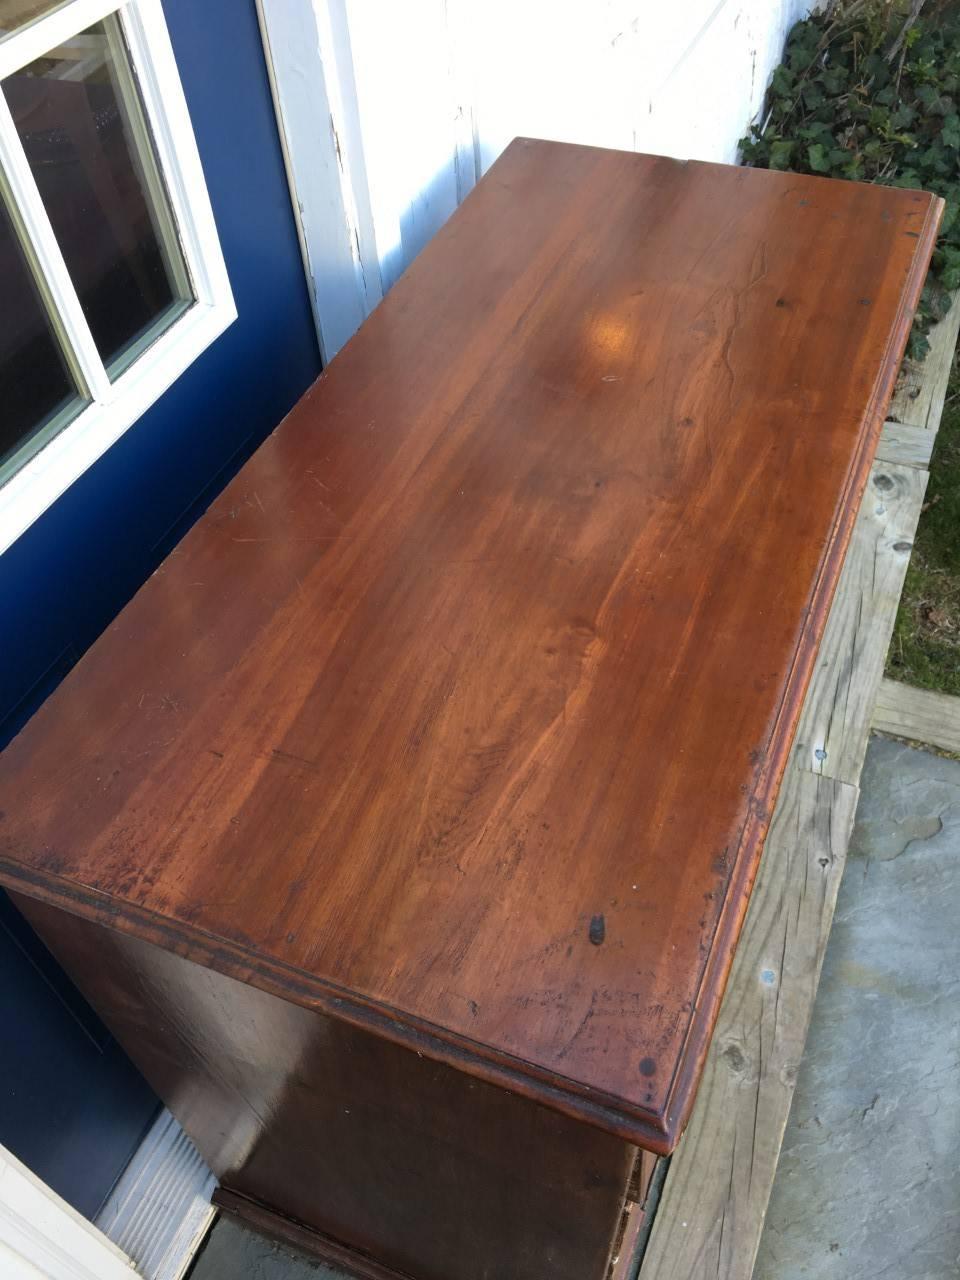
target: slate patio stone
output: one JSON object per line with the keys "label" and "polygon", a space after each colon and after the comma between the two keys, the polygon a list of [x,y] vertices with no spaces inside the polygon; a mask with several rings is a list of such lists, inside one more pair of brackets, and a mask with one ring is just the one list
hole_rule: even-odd
{"label": "slate patio stone", "polygon": [[808,1039],[753,1280],[951,1280],[960,1274],[960,763],[876,737],[869,747],[856,823]]}

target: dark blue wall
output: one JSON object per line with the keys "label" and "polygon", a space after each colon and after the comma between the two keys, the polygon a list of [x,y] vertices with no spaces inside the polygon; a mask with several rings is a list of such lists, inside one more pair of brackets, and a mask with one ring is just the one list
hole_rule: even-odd
{"label": "dark blue wall", "polygon": [[0,1084],[0,1143],[12,1151],[79,1211],[93,1218],[156,1111],[158,1101],[120,1049],[5,896],[0,893],[0,1017],[3,1027],[2,1080]]}
{"label": "dark blue wall", "polygon": [[0,649],[0,724],[6,725],[23,699],[32,711],[35,689],[66,657],[75,661],[177,540],[239,462],[273,428],[319,372],[319,359],[252,0],[165,0],[165,9],[240,317],[153,407],[0,559]]}
{"label": "dark blue wall", "polygon": [[[258,443],[267,435],[321,370],[259,35],[253,0],[164,0],[164,7],[240,317],[147,413],[0,559],[0,744],[12,735],[119,610]],[[76,1206],[89,1215],[107,1192],[155,1107],[155,1101],[5,901],[0,912],[0,998],[4,1046],[0,1088],[0,1140]]]}

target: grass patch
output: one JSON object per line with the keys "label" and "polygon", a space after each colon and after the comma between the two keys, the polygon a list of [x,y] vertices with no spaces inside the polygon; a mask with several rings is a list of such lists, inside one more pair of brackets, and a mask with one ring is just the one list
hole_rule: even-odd
{"label": "grass patch", "polygon": [[960,696],[960,362],[955,354],[945,408],[931,461],[929,481],[887,661],[887,675],[917,687]]}

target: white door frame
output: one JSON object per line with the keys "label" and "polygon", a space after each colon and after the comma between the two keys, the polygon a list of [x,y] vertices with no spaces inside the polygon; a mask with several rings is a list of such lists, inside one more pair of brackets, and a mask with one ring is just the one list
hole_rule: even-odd
{"label": "white door frame", "polygon": [[32,1173],[5,1148],[0,1147],[0,1273],[8,1280],[136,1280],[133,1261]]}
{"label": "white door frame", "polygon": [[383,295],[371,221],[344,0],[256,0],[268,72],[317,334],[324,365],[341,348]]}
{"label": "white door frame", "polygon": [[372,4],[367,0],[257,0],[258,14],[292,200],[323,362],[328,363],[478,180],[479,166],[461,27],[462,6],[446,0],[420,0],[415,4]]}

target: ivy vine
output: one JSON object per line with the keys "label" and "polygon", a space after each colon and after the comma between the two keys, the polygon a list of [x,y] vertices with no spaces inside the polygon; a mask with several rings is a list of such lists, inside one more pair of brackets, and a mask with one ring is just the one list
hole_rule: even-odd
{"label": "ivy vine", "polygon": [[911,337],[907,354],[918,360],[928,351],[927,332],[949,307],[951,294],[960,284],[960,0],[942,0],[924,13],[924,0],[843,0],[795,25],[788,36],[783,63],[773,72],[762,119],[740,143],[745,164],[927,190],[945,197],[946,211]]}

